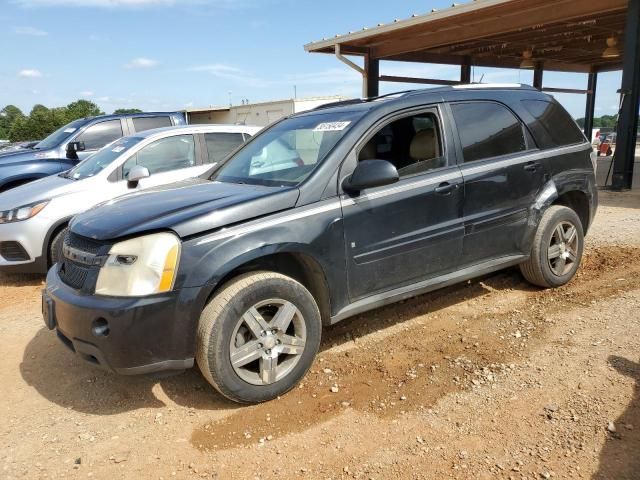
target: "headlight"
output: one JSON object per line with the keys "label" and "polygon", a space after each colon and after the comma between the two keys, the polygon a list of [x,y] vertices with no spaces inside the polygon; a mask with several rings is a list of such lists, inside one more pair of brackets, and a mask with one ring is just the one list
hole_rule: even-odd
{"label": "headlight", "polygon": [[41,201],[10,210],[0,212],[0,223],[9,223],[27,220],[28,219],[36,215],[45,208],[49,201]]}
{"label": "headlight", "polygon": [[166,292],[172,290],[177,270],[181,244],[179,239],[172,233],[157,233],[128,240],[115,244],[111,249],[107,260],[99,273],[95,293],[100,295],[117,296],[142,296]]}

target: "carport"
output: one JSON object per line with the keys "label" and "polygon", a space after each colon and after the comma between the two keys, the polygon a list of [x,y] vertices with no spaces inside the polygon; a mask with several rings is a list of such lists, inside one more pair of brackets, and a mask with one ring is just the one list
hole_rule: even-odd
{"label": "carport", "polygon": [[[363,97],[378,96],[380,82],[450,85],[471,83],[471,66],[533,69],[533,85],[543,91],[582,94],[586,95],[584,132],[591,138],[598,73],[622,69],[621,102],[617,132],[617,144],[613,165],[612,189],[631,189],[636,144],[640,90],[640,0],[478,0],[392,22],[311,43],[305,46],[305,51],[332,54],[363,75]],[[454,65],[460,65],[460,80],[450,80],[379,75],[381,60]],[[576,72],[588,74],[588,86],[586,90],[559,88],[543,85],[544,71]],[[363,67],[348,57],[363,57]]]}

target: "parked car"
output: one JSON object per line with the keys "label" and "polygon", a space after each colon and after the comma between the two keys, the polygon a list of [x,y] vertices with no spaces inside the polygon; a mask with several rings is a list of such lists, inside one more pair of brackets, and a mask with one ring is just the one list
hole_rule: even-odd
{"label": "parked car", "polygon": [[[203,375],[221,394],[239,403],[271,400],[294,387],[309,368],[320,345],[322,326],[448,285],[518,264],[531,284],[553,288],[569,282],[580,265],[585,235],[597,209],[594,151],[572,118],[553,98],[530,87],[494,87],[483,85],[425,90],[327,106],[286,118],[260,133],[222,164],[196,178],[112,200],[74,218],[64,241],[63,258],[49,271],[43,296],[44,320],[66,346],[88,361],[124,375],[187,368],[197,363]],[[301,161],[281,170],[273,145],[283,143],[294,149]],[[277,168],[251,171],[258,157]]]}
{"label": "parked car", "polygon": [[0,152],[0,193],[28,182],[67,170],[113,141],[124,136],[150,129],[185,124],[184,112],[174,113],[147,113],[90,117],[76,120],[62,127],[29,149],[14,151]]}
{"label": "parked car", "polygon": [[604,155],[607,156],[611,156],[615,150],[616,140],[616,133],[605,135],[598,148],[598,156]]}
{"label": "parked car", "polygon": [[0,194],[0,271],[45,273],[48,267],[57,261],[62,242],[69,220],[75,215],[100,203],[125,194],[199,175],[219,162],[250,137],[259,131],[260,127],[219,125],[171,127],[149,130],[119,139],[105,147],[67,172],[41,179]]}

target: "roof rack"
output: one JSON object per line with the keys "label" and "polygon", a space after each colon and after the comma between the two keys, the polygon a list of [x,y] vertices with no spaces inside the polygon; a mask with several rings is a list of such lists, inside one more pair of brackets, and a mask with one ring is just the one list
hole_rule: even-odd
{"label": "roof rack", "polygon": [[312,110],[321,110],[327,108],[331,108],[341,106],[345,106],[372,102],[395,96],[399,97],[413,93],[420,90],[412,89],[411,90],[407,90],[395,92],[390,93],[373,97],[346,100],[334,102],[329,103],[321,105]]}
{"label": "roof rack", "polygon": [[530,89],[534,89],[534,87],[525,84],[515,83],[471,83],[469,84],[463,84],[455,85],[451,88],[456,89],[474,89],[489,88],[487,89],[496,88],[515,88]]}
{"label": "roof rack", "polygon": [[453,89],[460,90],[471,89],[512,89],[516,88],[530,90],[537,90],[528,84],[510,83],[471,83],[469,84],[461,84],[436,88],[431,88],[413,89],[395,92],[390,93],[373,97],[346,100],[328,103],[319,106],[313,109],[315,111],[329,108],[367,103],[385,99],[392,97],[396,97],[411,96],[426,93],[433,93],[444,90]]}

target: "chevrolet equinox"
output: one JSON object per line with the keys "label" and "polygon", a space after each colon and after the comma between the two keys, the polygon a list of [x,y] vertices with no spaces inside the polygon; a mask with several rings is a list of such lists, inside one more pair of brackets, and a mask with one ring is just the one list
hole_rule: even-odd
{"label": "chevrolet equinox", "polygon": [[111,200],[74,218],[64,239],[60,261],[50,269],[43,295],[44,321],[67,347],[89,362],[122,375],[191,368],[196,362],[205,377],[224,397],[246,403],[266,401],[287,392],[306,374],[319,348],[322,327],[381,306],[518,264],[526,280],[540,287],[558,287],[570,281],[580,265],[586,232],[596,212],[595,153],[575,122],[553,98],[530,87],[517,85],[469,85],[407,92],[333,104],[288,117],[265,129],[227,159],[201,176]]}

